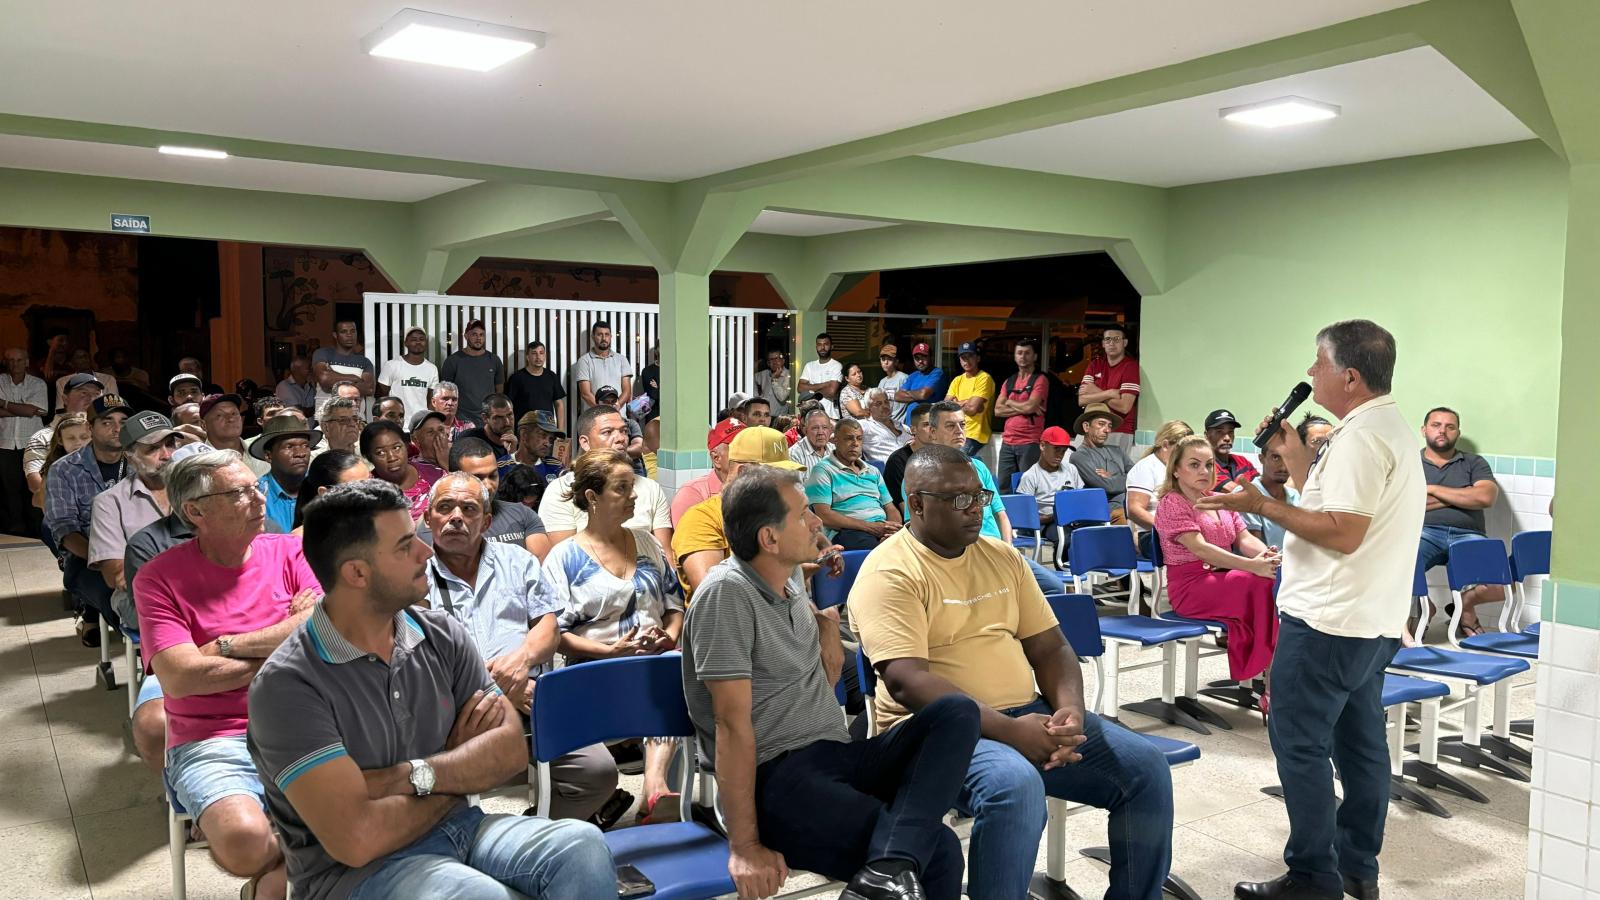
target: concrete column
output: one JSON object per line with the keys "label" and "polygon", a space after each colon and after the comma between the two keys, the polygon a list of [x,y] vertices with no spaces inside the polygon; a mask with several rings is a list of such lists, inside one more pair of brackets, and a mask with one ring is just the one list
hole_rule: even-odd
{"label": "concrete column", "polygon": [[659,273],[662,384],[661,444],[657,456],[658,480],[670,495],[678,486],[710,470],[710,460],[705,444],[710,393],[708,373],[709,323],[709,276],[669,271]]}

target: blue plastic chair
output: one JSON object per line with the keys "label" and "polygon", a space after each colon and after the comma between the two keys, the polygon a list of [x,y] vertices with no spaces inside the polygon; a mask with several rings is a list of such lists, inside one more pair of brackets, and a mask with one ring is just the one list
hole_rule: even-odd
{"label": "blue plastic chair", "polygon": [[1014,494],[1018,492],[1023,473],[1021,471],[1012,473],[1010,480],[1009,491]]}
{"label": "blue plastic chair", "polygon": [[[1042,523],[1037,500],[1034,496],[1013,493],[1000,495],[1005,512],[1014,529],[1013,545],[1020,550],[1031,549],[1033,558],[1037,561],[1042,551]],[[1030,532],[1024,536],[1023,531]]]}
{"label": "blue plastic chair", "polygon": [[657,886],[653,897],[662,900],[707,900],[736,890],[728,871],[729,854],[726,841],[712,829],[690,820],[697,753],[695,734],[683,693],[680,653],[602,660],[564,668],[540,676],[533,712],[533,755],[538,765],[539,794],[538,813],[547,816],[551,792],[550,761],[579,748],[604,741],[633,737],[680,737],[680,821],[624,829],[604,835],[617,865],[633,864]]}
{"label": "blue plastic chair", "polygon": [[1058,491],[1054,497],[1054,509],[1057,523],[1065,527],[1081,525],[1103,525],[1109,523],[1111,519],[1109,500],[1105,490],[1098,488],[1087,488]]}
{"label": "blue plastic chair", "polygon": [[877,460],[868,459],[867,462],[878,470],[879,474],[882,475],[885,473],[885,462]]}
{"label": "blue plastic chair", "polygon": [[812,580],[812,600],[817,609],[825,609],[845,603],[858,573],[871,550],[848,550],[841,553],[845,568],[840,576],[834,577],[823,571],[816,572]]}
{"label": "blue plastic chair", "polygon": [[[1069,567],[1075,591],[1084,593],[1081,581],[1093,572],[1115,580],[1134,573],[1153,572],[1155,568],[1151,562],[1138,560],[1129,527],[1120,525],[1101,525],[1075,528],[1067,539]],[[1140,578],[1129,578],[1127,610],[1130,614],[1139,612]]]}
{"label": "blue plastic chair", "polygon": [[1211,681],[1202,689],[1198,683],[1198,664],[1201,659],[1226,655],[1226,649],[1218,645],[1217,638],[1225,638],[1228,632],[1227,624],[1222,621],[1191,617],[1179,614],[1169,606],[1162,612],[1160,605],[1161,587],[1164,580],[1164,554],[1158,532],[1152,531],[1150,537],[1150,562],[1157,575],[1151,601],[1155,616],[1165,620],[1200,625],[1207,629],[1213,640],[1209,649],[1202,649],[1200,642],[1185,642],[1185,694],[1178,704],[1194,713],[1193,707],[1205,708],[1199,705],[1198,694],[1247,710],[1259,710],[1260,692],[1249,683],[1228,679]]}
{"label": "blue plastic chair", "polygon": [[[1450,643],[1457,648],[1475,650],[1533,660],[1538,658],[1539,637],[1515,632],[1510,627],[1516,611],[1511,587],[1514,583],[1511,565],[1503,544],[1498,540],[1484,537],[1459,541],[1450,546],[1447,567],[1449,582],[1455,606],[1448,635]],[[1459,639],[1456,634],[1465,608],[1462,593],[1472,585],[1500,585],[1504,600],[1499,620],[1499,630]]]}
{"label": "blue plastic chair", "polygon": [[130,720],[136,709],[137,697],[145,676],[142,669],[140,650],[140,635],[137,630],[129,628],[125,624],[119,627],[123,636],[125,665],[128,675],[126,684],[128,704],[128,713]]}
{"label": "blue plastic chair", "polygon": [[[1510,565],[1514,596],[1516,600],[1516,611],[1511,618],[1512,624],[1520,620],[1520,614],[1526,603],[1526,579],[1536,575],[1549,575],[1552,533],[1548,530],[1523,532],[1513,535],[1511,542]],[[1538,622],[1525,629],[1524,633],[1537,634]]]}

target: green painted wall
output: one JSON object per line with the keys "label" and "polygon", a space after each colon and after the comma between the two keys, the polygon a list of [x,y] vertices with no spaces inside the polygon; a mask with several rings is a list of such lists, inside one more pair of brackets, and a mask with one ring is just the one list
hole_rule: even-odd
{"label": "green painted wall", "polygon": [[1394,393],[1407,416],[1418,418],[1432,405],[1450,405],[1462,413],[1464,435],[1483,453],[1554,457],[1568,183],[1566,167],[1542,143],[1525,143],[1175,189],[1169,194],[1166,294],[1145,297],[1139,353],[1145,375],[1139,427],[1149,429],[1174,416],[1197,426],[1209,410],[1226,405],[1248,421],[1277,403],[1313,360],[1315,334],[1323,325],[1345,318],[1370,317],[1395,333],[1399,351]]}

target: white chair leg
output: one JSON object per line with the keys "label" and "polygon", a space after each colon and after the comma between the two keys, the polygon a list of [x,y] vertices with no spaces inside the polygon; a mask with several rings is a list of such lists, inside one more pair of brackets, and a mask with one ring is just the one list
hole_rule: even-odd
{"label": "white chair leg", "polygon": [[1502,738],[1510,738],[1510,692],[1513,685],[1508,677],[1495,683],[1493,694],[1493,723],[1492,734]]}
{"label": "white chair leg", "polygon": [[1056,881],[1064,881],[1066,864],[1066,801],[1047,796],[1046,861],[1046,873],[1049,878]]}
{"label": "white chair leg", "polygon": [[186,821],[178,817],[169,802],[168,811],[169,852],[171,861],[172,900],[186,900],[186,874],[184,854],[186,845]]}
{"label": "white chair leg", "polygon": [[1198,667],[1200,656],[1200,638],[1183,640],[1185,658],[1184,659],[1185,672],[1184,679],[1184,695],[1189,698],[1197,698],[1199,681]]}
{"label": "white chair leg", "polygon": [[1163,661],[1162,666],[1162,700],[1167,703],[1173,703],[1176,698],[1176,681],[1177,661],[1176,657],[1177,643],[1170,641],[1162,645]]}
{"label": "white chair leg", "polygon": [[1106,690],[1100,715],[1115,718],[1120,708],[1119,688],[1120,674],[1120,645],[1114,641],[1105,641],[1104,661]]}
{"label": "white chair leg", "polygon": [[1482,728],[1482,717],[1481,713],[1482,699],[1482,691],[1478,688],[1470,688],[1466,703],[1462,706],[1462,742],[1473,747],[1479,747]]}
{"label": "white chair leg", "polygon": [[1407,704],[1402,703],[1388,708],[1387,734],[1392,774],[1401,775],[1403,768],[1403,749],[1405,730],[1405,715]]}

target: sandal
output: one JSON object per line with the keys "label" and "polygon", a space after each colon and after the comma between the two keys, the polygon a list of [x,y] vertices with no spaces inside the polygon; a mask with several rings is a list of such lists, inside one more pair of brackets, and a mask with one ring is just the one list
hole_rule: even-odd
{"label": "sandal", "polygon": [[647,825],[676,820],[679,816],[681,795],[676,792],[662,791],[650,796],[636,816],[636,825]]}
{"label": "sandal", "polygon": [[1457,635],[1458,639],[1485,634],[1485,630],[1480,622],[1475,622],[1469,623],[1464,621],[1460,623],[1460,627]]}
{"label": "sandal", "polygon": [[259,883],[263,876],[258,875],[249,879],[241,886],[239,894],[240,900],[255,900],[256,895]]}

